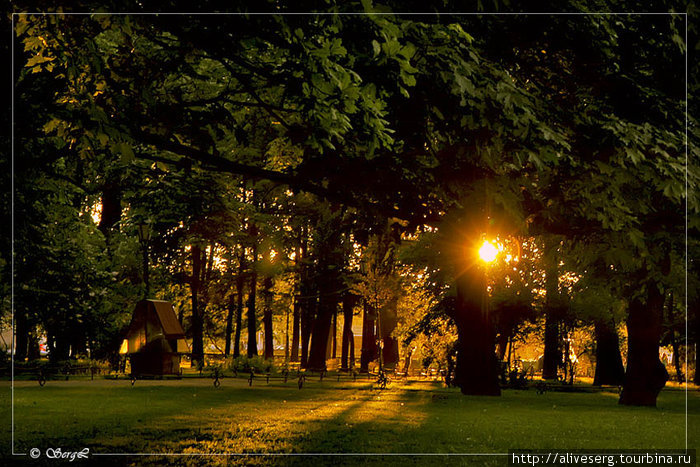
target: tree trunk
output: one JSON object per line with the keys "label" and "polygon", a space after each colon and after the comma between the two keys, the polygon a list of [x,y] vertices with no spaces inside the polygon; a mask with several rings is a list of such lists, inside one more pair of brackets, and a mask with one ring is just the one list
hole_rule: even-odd
{"label": "tree trunk", "polygon": [[309,344],[311,334],[312,322],[314,317],[316,305],[316,288],[311,279],[309,270],[308,251],[308,226],[302,225],[299,246],[298,250],[299,254],[298,265],[299,263],[299,294],[300,296],[298,301],[300,318],[300,333],[301,347],[300,366],[305,369],[308,366]]}
{"label": "tree trunk", "polygon": [[607,385],[618,386],[623,384],[625,372],[619,347],[619,338],[613,321],[609,319],[601,319],[594,322],[596,341],[596,365],[593,385],[598,386]]}
{"label": "tree trunk", "polygon": [[191,366],[196,367],[198,362],[203,363],[204,350],[203,349],[203,326],[199,300],[200,282],[203,264],[202,251],[200,247],[196,245],[192,245],[191,249],[193,272],[190,283],[191,289],[192,313],[191,323],[192,343],[192,353]]}
{"label": "tree trunk", "polygon": [[299,361],[299,341],[300,333],[301,311],[300,297],[296,297],[294,302],[293,309],[292,339],[291,348],[291,355],[290,359],[293,363]]}
{"label": "tree trunk", "polygon": [[466,395],[481,395],[500,396],[499,375],[499,365],[495,350],[494,330],[488,313],[485,277],[484,271],[477,267],[473,267],[457,278],[457,296],[453,313],[453,317],[458,330],[457,351],[457,360],[455,372],[455,384],[461,388],[461,392]]}
{"label": "tree trunk", "polygon": [[54,361],[55,345],[55,336],[52,332],[48,331],[47,332],[47,345],[48,357],[50,361]]}
{"label": "tree trunk", "polygon": [[324,278],[320,281],[319,288],[319,298],[317,314],[313,322],[313,327],[311,335],[311,342],[307,367],[313,370],[326,370],[326,358],[332,319],[337,303],[331,284],[328,278]]}
{"label": "tree trunk", "polygon": [[[87,355],[87,344],[85,335],[78,329],[74,329],[71,336],[70,349],[70,357],[77,359],[83,356]],[[33,337],[30,333],[29,340],[29,349],[31,350],[33,343]]]}
{"label": "tree trunk", "polygon": [[385,370],[394,371],[399,361],[399,349],[398,340],[391,335],[396,327],[398,321],[397,312],[397,298],[393,297],[381,310],[380,329],[383,346],[382,351],[382,362]]}
{"label": "tree trunk", "polygon": [[508,348],[507,355],[507,368],[509,372],[512,367],[512,356],[514,355],[513,348],[513,333],[511,333],[508,338],[508,342],[507,344]]}
{"label": "tree trunk", "polygon": [[325,370],[332,320],[337,308],[339,298],[337,294],[340,282],[339,272],[342,268],[344,260],[341,247],[341,234],[338,228],[339,212],[336,207],[331,207],[330,211],[316,225],[314,249],[316,261],[315,277],[319,295],[317,312],[313,324],[308,362],[308,368],[315,370]]}
{"label": "tree trunk", "polygon": [[656,283],[650,280],[646,284],[646,303],[639,298],[633,298],[630,302],[627,324],[628,332],[628,351],[627,366],[623,388],[619,401],[622,405],[651,406],[656,406],[656,398],[668,379],[668,374],[664,366],[659,359],[659,343],[662,329],[661,316],[663,304],[663,296],[660,292]]}
{"label": "tree trunk", "polygon": [[239,266],[238,275],[236,279],[236,317],[233,352],[233,358],[238,358],[240,355],[240,345],[242,329],[242,319],[244,306],[243,299],[245,280],[245,255],[244,250],[242,247],[239,257]]}
{"label": "tree trunk", "polygon": [[350,333],[350,339],[349,360],[349,368],[354,368],[355,364],[355,349],[354,334],[351,330]]}
{"label": "tree trunk", "polygon": [[303,298],[301,304],[301,320],[300,324],[301,336],[301,357],[300,364],[302,368],[307,368],[308,364],[309,350],[309,343],[311,335],[312,324],[316,306],[316,299],[311,297]]}
{"label": "tree trunk", "polygon": [[272,284],[273,286],[272,278],[266,276],[263,281],[263,317],[264,339],[264,359],[274,359],[273,329],[272,316]]}
{"label": "tree trunk", "polygon": [[285,313],[285,354],[284,358],[285,362],[289,362],[290,352],[289,326],[289,310],[290,309],[286,308]]}
{"label": "tree trunk", "polygon": [[41,358],[40,345],[39,340],[39,336],[35,327],[29,332],[28,338],[28,355],[27,353],[28,360],[37,360]]}
{"label": "tree trunk", "polygon": [[118,176],[112,175],[107,175],[107,180],[103,188],[101,199],[101,206],[102,206],[99,223],[97,227],[103,234],[107,241],[107,245],[110,246],[110,239],[112,231],[121,219],[122,211],[122,207],[121,203],[122,197],[122,190]]}
{"label": "tree trunk", "polygon": [[570,331],[564,323],[564,329],[562,333],[564,337],[564,346],[563,359],[564,363],[563,368],[563,380],[564,382],[572,385],[574,378],[574,371],[573,366],[571,360],[571,348]]}
{"label": "tree trunk", "polygon": [[26,318],[23,313],[15,313],[15,341],[14,360],[18,362],[22,362],[26,360],[27,357],[30,327]]}
{"label": "tree trunk", "polygon": [[253,244],[253,259],[248,300],[248,309],[247,313],[248,323],[248,336],[247,357],[250,358],[258,355],[257,342],[256,299],[257,275],[255,268],[257,260],[257,245]]}
{"label": "tree trunk", "polygon": [[377,358],[377,348],[375,330],[375,322],[376,320],[375,313],[371,306],[365,301],[363,304],[363,323],[362,344],[360,360],[360,372],[367,372],[369,367],[369,363]]}
{"label": "tree trunk", "polygon": [[350,344],[352,337],[352,329],[353,311],[354,299],[352,299],[350,294],[345,294],[343,301],[343,325],[341,349],[341,370],[345,371],[349,370],[349,356]]}
{"label": "tree trunk", "polygon": [[676,380],[680,383],[684,382],[685,379],[681,368],[680,359],[680,351],[678,341],[675,336],[675,332],[672,328],[670,331],[670,338],[673,354],[673,362],[676,373]]}
{"label": "tree trunk", "polygon": [[675,327],[674,300],[673,292],[671,291],[669,295],[668,314],[667,312],[669,325],[670,341],[673,353],[673,362],[676,373],[676,379],[680,384],[685,380],[680,362],[680,351],[678,341],[676,338]]}
{"label": "tree trunk", "polygon": [[68,338],[64,335],[55,335],[53,339],[53,348],[49,355],[49,359],[53,362],[67,360],[69,359],[70,351],[70,343]]}
{"label": "tree trunk", "polygon": [[501,362],[505,361],[506,357],[506,352],[509,342],[510,334],[506,332],[500,332],[497,337],[497,354],[498,358]]}
{"label": "tree trunk", "polygon": [[411,364],[411,360],[414,352],[415,351],[415,347],[411,347],[410,349],[407,349],[404,358],[404,360],[402,372],[407,376],[409,375],[410,368]]}
{"label": "tree trunk", "polygon": [[[225,338],[225,348],[224,353],[227,358],[231,352],[231,343],[233,331],[233,318],[235,314],[235,294],[231,293],[229,299],[226,321]],[[232,265],[233,261],[233,252],[229,250],[228,253],[228,262],[229,266],[228,271],[229,274],[233,274],[233,269]]]}
{"label": "tree trunk", "polygon": [[331,349],[331,358],[337,358],[337,314],[337,308],[333,314],[332,321]]}
{"label": "tree trunk", "polygon": [[559,320],[560,318],[558,310],[559,297],[558,282],[558,261],[556,253],[556,242],[549,238],[545,242],[545,291],[546,289],[544,349],[542,379],[556,379],[561,358],[559,346]]}
{"label": "tree trunk", "polygon": [[229,356],[231,352],[231,343],[233,331],[233,317],[235,313],[236,295],[234,294],[230,294],[229,301],[227,309],[226,326],[225,331],[225,348],[224,352],[225,356]]}
{"label": "tree trunk", "polygon": [[700,297],[697,297],[691,301],[688,306],[688,313],[690,313],[692,321],[694,324],[695,332],[690,334],[694,334],[694,351],[695,361],[694,384],[700,385],[700,365],[698,361],[698,349],[700,342]]}

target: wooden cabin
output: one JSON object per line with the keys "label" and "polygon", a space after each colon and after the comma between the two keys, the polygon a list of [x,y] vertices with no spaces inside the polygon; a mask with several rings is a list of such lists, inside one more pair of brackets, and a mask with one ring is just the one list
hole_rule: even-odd
{"label": "wooden cabin", "polygon": [[122,352],[129,356],[131,364],[131,371],[134,376],[180,375],[180,355],[188,351],[184,338],[185,334],[171,303],[167,301],[145,299],[137,303],[124,341],[122,345]]}

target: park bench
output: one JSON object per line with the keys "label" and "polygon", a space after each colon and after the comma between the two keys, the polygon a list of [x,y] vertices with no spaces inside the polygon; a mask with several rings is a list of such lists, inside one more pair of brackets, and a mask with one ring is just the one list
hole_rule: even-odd
{"label": "park bench", "polygon": [[[300,390],[306,382],[313,379],[322,382],[327,379],[334,380],[335,382],[348,381],[356,381],[364,375],[368,381],[379,376],[379,375],[371,373],[358,373],[354,371],[347,372],[337,371],[332,373],[327,370],[319,371],[297,369],[295,372],[287,370],[277,373],[268,371],[263,373],[259,372],[251,371],[245,373],[250,387],[256,379],[264,379],[267,384],[271,382],[280,382],[285,384],[292,380],[296,380]],[[234,370],[233,377],[237,378],[241,372]],[[219,378],[223,377],[221,374]]]}
{"label": "park bench", "polygon": [[538,394],[545,394],[549,391],[556,392],[594,392],[600,390],[592,387],[584,387],[552,380],[553,381],[538,381],[534,384]]}
{"label": "park bench", "polygon": [[[296,378],[300,389],[308,376],[310,376],[310,372],[297,371],[296,377],[288,370],[284,370],[280,373],[274,373],[270,371],[262,373],[256,373],[253,368],[248,371],[245,373],[247,376],[248,385],[252,386],[256,378],[264,378],[266,383],[268,384],[272,381],[280,381],[285,384],[292,378]],[[212,374],[212,378],[214,378],[214,385],[218,387],[217,381],[223,377],[223,372],[216,373],[216,369]],[[235,378],[239,377],[239,372],[236,368],[233,371],[233,377]],[[320,372],[320,380],[322,380],[325,372]]]}

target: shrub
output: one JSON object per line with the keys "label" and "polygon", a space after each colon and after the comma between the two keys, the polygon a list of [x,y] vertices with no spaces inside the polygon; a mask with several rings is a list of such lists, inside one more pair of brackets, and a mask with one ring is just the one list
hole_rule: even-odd
{"label": "shrub", "polygon": [[280,369],[277,368],[272,360],[265,360],[260,356],[256,356],[249,358],[244,356],[240,356],[229,360],[227,366],[231,371],[249,373],[251,370],[255,373],[261,373],[276,372]]}

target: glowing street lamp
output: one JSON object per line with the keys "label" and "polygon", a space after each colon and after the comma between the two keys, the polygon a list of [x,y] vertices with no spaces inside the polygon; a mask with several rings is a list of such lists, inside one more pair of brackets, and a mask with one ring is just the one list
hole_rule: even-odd
{"label": "glowing street lamp", "polygon": [[482,245],[478,250],[479,256],[481,260],[487,263],[493,262],[496,258],[500,250],[493,244],[487,240],[485,240]]}

